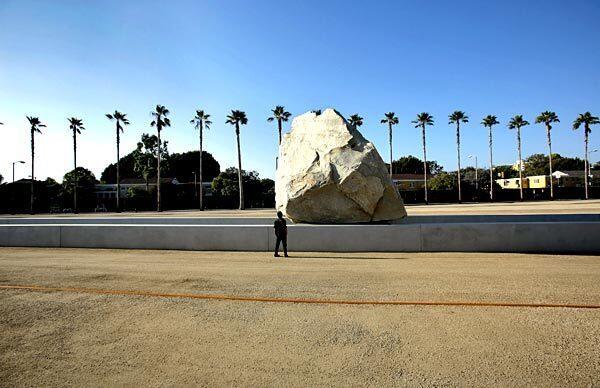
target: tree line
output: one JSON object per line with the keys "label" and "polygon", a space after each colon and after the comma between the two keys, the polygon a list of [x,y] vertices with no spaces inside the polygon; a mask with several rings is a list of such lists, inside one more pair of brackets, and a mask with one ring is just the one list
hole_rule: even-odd
{"label": "tree line", "polygon": [[[600,123],[600,119],[589,112],[581,114],[573,121],[572,129],[576,130],[583,126],[584,134],[584,159],[585,163],[584,170],[585,199],[589,199],[588,177],[589,163],[589,136],[591,132],[591,126]],[[423,169],[424,193],[425,203],[428,203],[428,179],[426,133],[426,128],[435,124],[433,116],[426,112],[421,112],[411,123],[421,130],[424,168]],[[462,202],[461,185],[461,162],[460,145],[461,137],[460,132],[461,124],[469,123],[469,116],[463,111],[455,111],[448,115],[449,124],[456,126],[457,167],[457,188],[458,202]],[[535,123],[545,126],[547,133],[547,142],[549,150],[549,162],[548,167],[549,175],[552,176],[552,144],[551,135],[552,125],[560,121],[557,114],[551,111],[544,111],[535,118]],[[507,124],[508,129],[515,130],[516,135],[520,182],[523,182],[523,161],[521,151],[521,129],[531,124],[520,115],[514,115]],[[490,181],[493,181],[494,166],[493,159],[493,133],[492,128],[500,123],[496,115],[488,115],[481,120],[481,125],[488,129],[489,166]],[[381,120],[382,124],[387,124],[389,133],[390,165],[390,175],[391,177],[393,163],[392,156],[392,138],[393,126],[400,122],[394,112],[387,112]],[[362,125],[363,118],[358,115],[352,115],[349,122],[356,126]],[[494,185],[490,183],[489,200],[494,201]],[[553,182],[550,178],[550,198],[554,198]],[[520,199],[523,200],[523,187],[520,183]]]}
{"label": "tree line", "polygon": [[[150,126],[156,129],[156,138],[147,138],[147,145],[142,138],[142,147],[146,153],[156,155],[156,165],[150,165],[151,160],[140,156],[135,168],[147,179],[155,170],[157,191],[156,202],[156,211],[162,211],[161,200],[161,163],[167,143],[161,140],[162,131],[171,126],[169,109],[159,103],[151,113],[152,119]],[[224,122],[233,126],[236,137],[237,159],[237,179],[239,199],[238,208],[244,210],[244,190],[240,134],[242,126],[248,123],[246,112],[233,109]],[[116,209],[120,212],[120,165],[121,161],[120,150],[120,136],[130,123],[125,113],[116,110],[104,116],[115,124],[116,164]],[[583,126],[584,134],[585,199],[589,199],[588,188],[588,177],[589,161],[588,149],[591,126],[599,124],[600,120],[587,111],[575,119],[572,126],[574,131]],[[410,122],[421,130],[423,158],[424,203],[428,203],[428,167],[426,139],[426,128],[435,124],[434,117],[426,112],[421,112]],[[457,165],[457,188],[458,202],[462,201],[461,184],[462,180],[460,147],[461,137],[460,131],[461,125],[469,122],[469,116],[464,111],[454,111],[448,116],[449,124],[456,126]],[[77,159],[77,138],[85,128],[82,120],[72,116],[68,121],[73,138],[73,158],[75,175],[73,179],[73,195],[74,211],[77,212],[77,194],[79,183]],[[30,126],[31,144],[31,170],[30,207],[32,214],[34,210],[35,144],[35,136],[42,133],[42,128],[46,127],[37,116],[26,116]],[[548,169],[550,176],[553,170],[551,130],[554,123],[560,122],[557,113],[550,111],[539,113],[534,123],[544,125],[547,132],[548,154],[549,158]],[[523,164],[521,152],[521,129],[530,124],[522,115],[516,115],[507,122],[507,127],[516,133],[518,159],[520,164],[519,177],[522,182]],[[210,115],[199,108],[190,122],[199,134],[199,154],[203,156],[203,131],[211,127]],[[489,165],[490,181],[493,181],[494,166],[493,161],[493,127],[500,123],[495,115],[488,115],[482,119],[481,125],[488,129]],[[394,112],[387,112],[380,122],[387,125],[389,135],[390,177],[392,176],[393,160],[393,126],[399,124],[399,119]],[[277,126],[280,144],[282,138],[283,122],[287,122],[292,115],[282,106],[276,106],[272,111],[273,115],[266,120],[277,122]],[[363,123],[363,118],[358,114],[352,114],[348,120],[349,124],[359,128]],[[199,157],[199,181],[203,182],[203,157]],[[204,210],[202,190],[199,196],[198,209]],[[490,200],[494,200],[494,185],[490,183],[489,194]],[[550,196],[554,197],[553,183],[550,178]],[[520,198],[523,199],[523,188],[520,184]],[[138,153],[144,153],[139,148]],[[318,110],[313,112],[320,114]]]}

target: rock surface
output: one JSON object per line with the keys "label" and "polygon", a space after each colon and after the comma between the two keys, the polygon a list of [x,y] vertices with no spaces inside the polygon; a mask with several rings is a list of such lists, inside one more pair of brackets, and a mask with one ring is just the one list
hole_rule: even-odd
{"label": "rock surface", "polygon": [[293,120],[291,132],[284,135],[279,151],[276,185],[276,207],[294,222],[329,223],[351,223],[396,220],[405,217],[406,213],[400,196],[390,180],[387,168],[373,144],[367,140],[337,112],[331,108],[318,115],[313,112],[306,113],[297,117]]}

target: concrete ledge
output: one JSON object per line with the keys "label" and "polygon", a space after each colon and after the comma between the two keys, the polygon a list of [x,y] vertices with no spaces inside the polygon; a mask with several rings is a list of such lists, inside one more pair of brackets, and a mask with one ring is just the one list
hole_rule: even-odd
{"label": "concrete ledge", "polygon": [[45,226],[29,225],[25,227],[0,226],[0,245],[5,246],[41,247],[61,247],[61,241],[60,236],[62,227],[58,226]]}
{"label": "concrete ledge", "polygon": [[268,250],[268,235],[271,231],[269,227],[263,226],[224,226],[220,225],[204,226],[164,225],[78,225],[74,226],[61,226],[61,247],[79,247],[147,249],[207,250],[262,251]]}
{"label": "concrete ledge", "polygon": [[[497,223],[436,223],[381,225],[290,225],[289,230],[289,247],[291,251],[372,252],[432,252],[437,251],[492,252],[545,252],[600,253],[600,222],[524,222],[518,223],[501,222]],[[200,250],[247,251],[271,251],[275,241],[271,225],[121,225],[99,224],[23,225],[0,225],[0,246],[107,248]]]}

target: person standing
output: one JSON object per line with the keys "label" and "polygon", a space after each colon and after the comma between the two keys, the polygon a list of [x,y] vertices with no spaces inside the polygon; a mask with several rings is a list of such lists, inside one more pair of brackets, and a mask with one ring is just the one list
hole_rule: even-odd
{"label": "person standing", "polygon": [[280,257],[279,252],[278,254],[280,244],[281,242],[283,246],[284,256],[289,258],[287,250],[287,228],[286,221],[283,217],[283,213],[279,210],[277,213],[277,218],[274,223],[274,227],[276,239],[276,241],[274,257]]}

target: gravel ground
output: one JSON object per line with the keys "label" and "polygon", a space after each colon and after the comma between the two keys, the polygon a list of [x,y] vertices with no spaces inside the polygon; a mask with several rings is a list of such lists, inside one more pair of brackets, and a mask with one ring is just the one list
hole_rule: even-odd
{"label": "gravel ground", "polygon": [[[516,202],[480,203],[412,205],[406,205],[408,215],[490,215],[531,214],[600,214],[600,198],[591,200],[566,200],[544,201]],[[13,216],[5,214],[1,217],[19,218],[26,217],[56,217],[60,218],[79,217],[137,217],[157,216],[162,217],[218,217],[222,218],[233,217],[239,218],[249,217],[253,218],[257,217],[274,218],[275,209],[247,209],[243,211],[235,210],[208,210],[200,212],[195,210],[165,211],[158,214],[154,212],[141,212],[105,213],[57,214],[19,215]]]}
{"label": "gravel ground", "polygon": [[[175,385],[226,386],[600,386],[600,310],[553,308],[317,305],[200,300],[100,295],[65,292],[0,291],[0,386],[163,386]],[[263,253],[0,248],[0,285],[31,284],[50,286],[302,298],[443,301],[493,301],[510,302],[600,304],[600,257],[509,254],[367,254],[296,253],[290,260],[276,260]]]}

